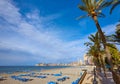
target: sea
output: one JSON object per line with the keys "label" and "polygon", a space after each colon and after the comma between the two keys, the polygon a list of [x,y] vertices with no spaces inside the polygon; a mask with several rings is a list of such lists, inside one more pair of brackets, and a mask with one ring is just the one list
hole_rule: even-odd
{"label": "sea", "polygon": [[0,66],[0,73],[6,73],[11,74],[15,72],[26,72],[39,71],[44,70],[55,69],[64,68],[68,68],[70,66]]}

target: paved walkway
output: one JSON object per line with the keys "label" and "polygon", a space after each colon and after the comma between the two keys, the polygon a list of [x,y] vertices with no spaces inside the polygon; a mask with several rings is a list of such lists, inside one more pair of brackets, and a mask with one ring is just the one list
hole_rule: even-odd
{"label": "paved walkway", "polygon": [[93,78],[93,74],[91,73],[87,73],[84,80],[83,80],[82,84],[92,84]]}
{"label": "paved walkway", "polygon": [[102,73],[98,75],[98,77],[102,84],[115,84],[113,78],[112,77],[112,73],[110,72],[106,72],[107,76],[107,78],[103,76],[105,75]]}
{"label": "paved walkway", "polygon": [[[103,73],[98,74],[100,75],[97,74],[97,78],[96,79],[98,83],[99,84],[115,84],[112,78],[112,73],[110,72],[106,72],[107,76],[107,78],[105,78]],[[84,79],[82,84],[93,84],[93,80],[94,76],[92,72],[88,72],[90,73],[87,73],[85,79]]]}

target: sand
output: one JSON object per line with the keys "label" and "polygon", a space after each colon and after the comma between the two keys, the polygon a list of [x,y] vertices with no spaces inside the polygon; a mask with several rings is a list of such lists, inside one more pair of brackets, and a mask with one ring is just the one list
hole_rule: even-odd
{"label": "sand", "polygon": [[[46,77],[47,76],[48,77],[43,79],[34,77],[27,76],[23,76],[23,77],[33,79],[31,81],[25,82],[20,82],[22,81],[12,79],[11,76],[16,75],[17,76],[21,74],[27,74],[29,73],[24,73],[20,72],[22,73],[18,72],[20,73],[8,74],[4,74],[0,75],[6,78],[4,78],[5,80],[0,81],[0,84],[46,84],[50,81],[54,81],[58,83],[59,84],[70,84],[77,79],[80,78],[80,73],[82,72],[83,74],[84,70],[83,72],[82,69],[79,67],[72,67],[68,68],[64,68],[58,69],[44,70],[39,72],[35,72],[36,77],[37,76],[40,76],[42,72],[43,75],[44,73]],[[63,76],[67,76],[71,78],[64,80],[66,81],[57,81],[58,77],[59,78],[65,77]],[[62,76],[54,76],[50,74],[55,74],[59,73],[62,72]],[[47,74],[45,73],[49,73],[49,75]],[[90,68],[89,69],[90,71]]]}

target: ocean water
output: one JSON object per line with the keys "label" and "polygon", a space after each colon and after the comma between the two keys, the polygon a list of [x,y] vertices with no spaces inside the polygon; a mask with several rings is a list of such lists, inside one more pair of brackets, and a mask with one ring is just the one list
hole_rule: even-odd
{"label": "ocean water", "polygon": [[11,74],[9,73],[20,72],[25,72],[38,71],[52,69],[56,69],[63,68],[67,68],[69,66],[0,66],[0,73],[7,73]]}

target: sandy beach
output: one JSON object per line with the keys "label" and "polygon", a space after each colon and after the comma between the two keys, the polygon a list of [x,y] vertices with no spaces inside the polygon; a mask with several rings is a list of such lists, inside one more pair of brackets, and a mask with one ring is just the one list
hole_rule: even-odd
{"label": "sandy beach", "polygon": [[[22,74],[30,74],[30,72],[28,73],[24,73],[22,72],[23,73],[18,72],[20,73],[8,74],[1,74],[2,78],[3,76],[5,80],[1,80],[0,83],[1,84],[48,84],[48,82],[53,81],[58,83],[59,84],[72,84],[72,82],[81,77],[81,74],[79,73],[83,73],[85,72],[81,70],[83,69],[79,67],[72,67],[68,68],[64,68],[58,69],[44,70],[40,72],[34,72],[34,75],[32,76],[20,76],[23,78],[29,78],[30,80],[26,82],[24,82],[17,80],[11,78],[11,76],[18,76]],[[59,81],[56,79],[61,78],[66,76],[70,78],[63,81]],[[38,78],[34,76],[46,76],[46,78]],[[62,75],[60,76],[55,76],[52,74],[59,74],[62,73]]]}

